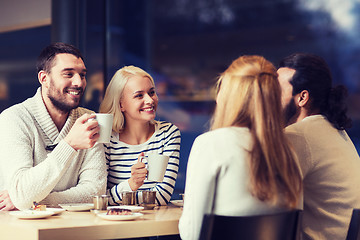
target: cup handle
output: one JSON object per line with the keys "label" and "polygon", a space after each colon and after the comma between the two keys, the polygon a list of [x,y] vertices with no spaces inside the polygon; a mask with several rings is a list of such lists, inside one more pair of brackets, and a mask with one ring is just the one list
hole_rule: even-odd
{"label": "cup handle", "polygon": [[[143,159],[147,158],[145,156],[141,156],[140,158],[140,162],[143,162]],[[145,167],[146,169],[147,171],[148,169],[148,165],[147,163]]]}
{"label": "cup handle", "polygon": [[[142,162],[142,160],[146,158],[145,156],[141,156],[140,158],[140,162]],[[148,164],[146,164],[145,169],[148,171]],[[148,172],[147,174],[146,179],[148,179]]]}

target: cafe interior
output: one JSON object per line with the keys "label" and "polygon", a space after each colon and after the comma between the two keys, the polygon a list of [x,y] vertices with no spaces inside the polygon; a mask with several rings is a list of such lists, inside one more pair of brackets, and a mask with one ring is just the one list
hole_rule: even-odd
{"label": "cafe interior", "polygon": [[84,56],[87,69],[87,86],[81,105],[96,112],[103,98],[105,89],[114,73],[120,68],[127,65],[136,65],[153,75],[159,100],[156,119],[170,121],[181,130],[180,166],[172,199],[180,199],[185,187],[187,161],[194,139],[209,129],[211,116],[215,106],[215,92],[214,85],[219,76],[233,60],[242,55],[262,55],[276,66],[282,58],[296,52],[307,52],[316,54],[324,58],[331,68],[334,84],[344,84],[348,90],[348,112],[353,121],[353,126],[347,131],[359,153],[360,150],[360,6],[357,0],[340,1],[336,0],[178,0],[174,1],[164,0],[2,0],[0,4],[0,112],[9,107],[31,97],[39,86],[35,65],[37,56],[43,48],[52,42],[64,42],[72,44],[80,49]]}

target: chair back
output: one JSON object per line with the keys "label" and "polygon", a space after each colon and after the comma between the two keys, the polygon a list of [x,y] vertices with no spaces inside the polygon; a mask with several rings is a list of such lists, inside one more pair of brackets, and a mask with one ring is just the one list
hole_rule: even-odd
{"label": "chair back", "polygon": [[359,234],[360,228],[360,209],[353,209],[352,216],[350,222],[348,231],[346,240],[360,240],[360,232]]}
{"label": "chair back", "polygon": [[246,216],[225,216],[210,214],[204,216],[202,227],[200,235],[200,240],[224,240],[222,239],[231,240],[239,239],[250,240],[294,240],[298,238],[300,217],[301,210],[295,210],[286,212],[268,215]]}

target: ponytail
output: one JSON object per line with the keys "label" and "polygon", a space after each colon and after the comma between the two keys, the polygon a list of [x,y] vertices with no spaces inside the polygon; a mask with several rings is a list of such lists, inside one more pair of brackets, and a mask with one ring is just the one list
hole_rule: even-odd
{"label": "ponytail", "polygon": [[352,123],[351,119],[347,116],[347,111],[346,102],[345,102],[347,95],[347,91],[346,89],[342,84],[331,89],[329,94],[328,103],[328,107],[324,114],[327,118],[333,125],[336,129],[341,130],[352,127]]}

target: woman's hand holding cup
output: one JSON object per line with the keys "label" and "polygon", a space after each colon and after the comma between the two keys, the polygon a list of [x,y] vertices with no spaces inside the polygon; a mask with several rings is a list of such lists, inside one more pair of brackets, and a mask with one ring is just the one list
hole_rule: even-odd
{"label": "woman's hand holding cup", "polygon": [[130,187],[133,190],[131,191],[135,191],[144,184],[144,180],[146,179],[147,174],[147,170],[145,164],[141,161],[144,156],[144,153],[141,153],[138,158],[138,162],[131,167],[131,176],[129,180],[128,180]]}

